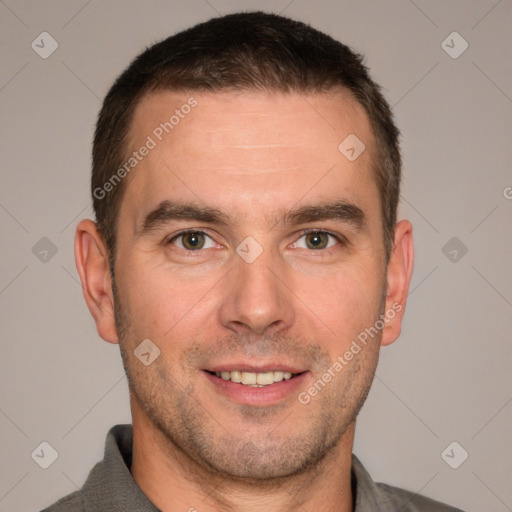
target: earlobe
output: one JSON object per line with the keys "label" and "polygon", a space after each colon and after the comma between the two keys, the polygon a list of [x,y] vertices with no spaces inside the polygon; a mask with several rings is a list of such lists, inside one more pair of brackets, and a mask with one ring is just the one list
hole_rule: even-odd
{"label": "earlobe", "polygon": [[98,333],[106,342],[115,343],[119,341],[115,324],[112,285],[108,262],[108,251],[95,223],[89,219],[80,221],[77,227],[75,237],[75,262],[81,280],[84,297],[90,312],[95,321]]}
{"label": "earlobe", "polygon": [[385,326],[382,337],[381,345],[389,345],[399,337],[409,289],[414,263],[414,251],[412,233],[412,226],[410,222],[406,220],[402,220],[396,224],[394,243],[390,256],[387,272],[387,289],[385,309]]}

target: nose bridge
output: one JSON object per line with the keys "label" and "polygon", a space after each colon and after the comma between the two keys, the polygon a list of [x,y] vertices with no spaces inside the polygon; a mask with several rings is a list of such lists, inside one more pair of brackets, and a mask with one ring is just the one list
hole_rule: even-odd
{"label": "nose bridge", "polygon": [[229,284],[229,292],[225,295],[224,302],[221,308],[221,320],[224,325],[232,330],[262,334],[270,330],[278,330],[289,326],[294,321],[293,306],[288,290],[277,276],[282,273],[283,265],[278,252],[255,244],[255,240],[246,239],[238,247],[233,260],[234,271]]}

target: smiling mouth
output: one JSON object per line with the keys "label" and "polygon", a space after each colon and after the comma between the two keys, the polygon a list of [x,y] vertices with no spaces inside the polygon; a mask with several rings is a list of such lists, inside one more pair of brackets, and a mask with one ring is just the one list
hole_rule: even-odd
{"label": "smiling mouth", "polygon": [[257,373],[242,371],[228,371],[216,372],[205,370],[210,374],[222,379],[228,381],[251,387],[265,387],[285,380],[289,380],[305,372],[293,373],[286,371],[279,371],[281,370]]}

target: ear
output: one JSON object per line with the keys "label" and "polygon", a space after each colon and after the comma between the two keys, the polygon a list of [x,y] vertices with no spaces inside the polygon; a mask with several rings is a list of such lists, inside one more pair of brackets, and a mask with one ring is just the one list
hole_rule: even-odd
{"label": "ear", "polygon": [[401,331],[402,321],[404,313],[413,269],[414,257],[414,251],[412,233],[412,226],[410,222],[406,220],[402,220],[396,224],[394,243],[388,264],[387,275],[387,290],[385,304],[384,320],[385,326],[383,332],[381,343],[382,346],[388,345],[395,341],[399,336]]}
{"label": "ear", "polygon": [[108,264],[108,252],[102,237],[97,230],[97,226],[92,220],[82,220],[77,227],[75,237],[75,262],[81,280],[83,293],[89,310],[95,321],[98,333],[106,341],[112,343],[118,343],[119,339],[117,333],[114,317],[114,303],[111,277]]}

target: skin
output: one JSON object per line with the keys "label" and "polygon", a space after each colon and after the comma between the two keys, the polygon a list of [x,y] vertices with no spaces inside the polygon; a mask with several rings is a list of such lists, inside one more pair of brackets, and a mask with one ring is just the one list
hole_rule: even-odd
{"label": "skin", "polygon": [[[129,381],[134,433],[132,475],[142,490],[161,511],[268,510],[352,511],[350,469],[356,417],[373,380],[380,347],[392,343],[399,336],[413,264],[412,225],[404,219],[396,224],[394,246],[386,266],[379,195],[371,169],[375,141],[365,111],[344,91],[310,95],[246,92],[180,94],[166,91],[144,96],[136,110],[130,137],[132,149],[138,148],[152,131],[192,95],[199,103],[143,160],[129,176],[119,215],[115,269],[115,298],[108,266],[108,252],[92,221],[86,219],[78,225],[75,244],[76,260],[86,301],[102,338],[111,343],[119,343]],[[290,364],[305,371],[298,391],[271,405],[246,405],[226,396],[206,378],[204,371],[226,363],[249,362]],[[296,393],[308,390],[351,345],[357,336],[397,303],[402,308],[307,405],[300,404]],[[226,215],[225,225],[192,219],[172,220],[141,234],[144,218],[164,200],[214,207]],[[342,199],[364,211],[364,226],[333,219],[286,224],[284,213],[305,205],[315,206]],[[365,143],[366,150],[352,163],[338,151],[338,145],[351,133]],[[161,350],[159,358],[145,367],[132,352],[147,337]],[[178,233],[190,228],[207,233],[205,249],[186,249]],[[248,235],[255,239],[263,251],[251,264],[242,259],[235,249]],[[311,248],[312,235],[304,236],[304,229],[326,230],[339,238],[319,235],[326,248]]]}

